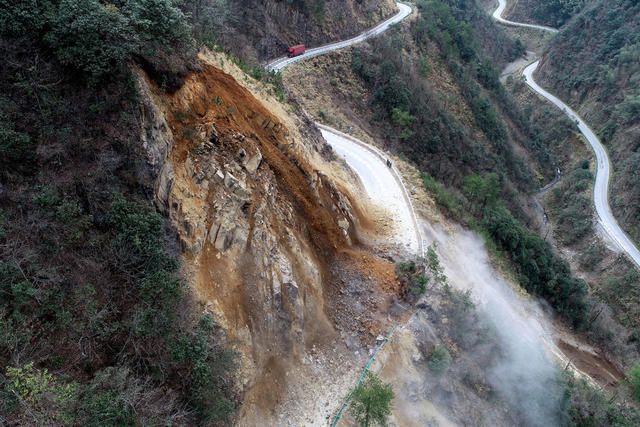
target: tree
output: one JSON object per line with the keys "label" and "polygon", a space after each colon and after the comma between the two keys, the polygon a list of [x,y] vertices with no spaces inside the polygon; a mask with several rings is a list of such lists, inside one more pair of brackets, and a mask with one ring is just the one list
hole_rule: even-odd
{"label": "tree", "polygon": [[4,406],[10,400],[9,407],[19,406],[25,409],[22,420],[23,424],[50,425],[72,425],[74,420],[74,407],[77,401],[78,389],[78,383],[65,383],[45,369],[41,370],[34,367],[33,361],[20,366],[13,367],[9,365],[6,369],[6,383],[1,394]]}
{"label": "tree", "polygon": [[435,282],[439,284],[446,284],[447,278],[444,272],[444,267],[440,263],[438,255],[435,249],[437,248],[437,244],[434,240],[433,244],[428,247],[427,252],[427,264],[429,269],[433,276]]}
{"label": "tree", "polygon": [[136,29],[136,33],[140,35],[143,40],[152,41],[157,43],[164,48],[172,48],[188,46],[191,44],[191,30],[184,14],[179,8],[175,6],[176,2],[169,0],[138,0],[131,2],[127,2],[125,7],[123,7],[123,11],[129,18],[132,26]]}
{"label": "tree", "polygon": [[483,177],[479,175],[475,174],[465,177],[464,182],[463,191],[470,200],[475,203],[480,210],[484,210],[487,204],[494,203],[500,193],[501,189],[498,175],[494,173],[490,173]]}
{"label": "tree", "polygon": [[437,375],[444,373],[447,369],[449,365],[451,358],[450,354],[445,347],[438,345],[440,346],[436,346],[429,359],[428,362],[430,369]]}
{"label": "tree", "polygon": [[400,135],[398,137],[401,139],[405,139],[411,137],[416,133],[411,129],[413,123],[416,119],[416,117],[412,115],[407,111],[405,111],[400,108],[394,107],[392,110],[392,122],[396,125],[400,127],[401,131]]}
{"label": "tree", "polygon": [[0,124],[0,170],[5,171],[12,169],[24,169],[26,165],[31,163],[35,159],[33,154],[35,151],[34,146],[29,135],[14,130],[12,124],[7,122],[2,121]]}
{"label": "tree", "polygon": [[626,376],[626,383],[630,390],[632,395],[636,400],[640,402],[640,365],[635,364]]}
{"label": "tree", "polygon": [[46,25],[48,16],[53,8],[53,4],[49,1],[27,0],[16,1],[8,0],[0,0],[0,34],[11,37],[23,37],[30,33],[34,33],[38,34]]}
{"label": "tree", "polygon": [[109,74],[120,69],[129,58],[137,43],[136,35],[131,32],[128,21],[113,4],[102,5],[98,0],[62,0],[51,22],[52,29],[45,37],[45,39],[63,65],[69,66],[86,74],[92,82],[97,82]]}
{"label": "tree", "polygon": [[385,426],[387,417],[391,414],[391,402],[394,397],[394,393],[390,384],[383,383],[381,379],[368,371],[365,380],[358,385],[353,393],[350,406],[351,412],[360,426],[367,427],[374,424],[376,425]]}

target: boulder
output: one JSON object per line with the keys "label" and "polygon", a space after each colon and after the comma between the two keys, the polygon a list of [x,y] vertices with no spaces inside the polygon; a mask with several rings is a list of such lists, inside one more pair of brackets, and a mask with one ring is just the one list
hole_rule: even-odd
{"label": "boulder", "polygon": [[255,155],[246,158],[244,166],[247,171],[251,174],[255,174],[261,162],[262,158],[260,151],[257,151]]}
{"label": "boulder", "polygon": [[248,199],[249,194],[247,190],[245,185],[239,181],[236,177],[234,177],[231,173],[227,172],[224,178],[224,184],[233,194],[242,199]]}

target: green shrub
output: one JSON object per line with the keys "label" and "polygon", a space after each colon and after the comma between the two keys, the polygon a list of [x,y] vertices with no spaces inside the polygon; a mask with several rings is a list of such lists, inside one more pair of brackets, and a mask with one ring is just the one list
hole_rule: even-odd
{"label": "green shrub", "polygon": [[436,242],[435,242],[427,248],[427,265],[436,283],[441,285],[446,283],[447,279],[446,275],[444,273],[444,267],[440,263],[439,258],[435,250],[437,246]]}
{"label": "green shrub", "polygon": [[396,107],[392,108],[392,115],[391,119],[394,124],[399,127],[401,132],[398,136],[401,139],[405,139],[413,135],[412,124],[417,118],[408,112]]}
{"label": "green shrub", "polygon": [[65,383],[45,369],[41,370],[34,367],[34,362],[29,362],[21,366],[13,367],[9,366],[5,369],[8,382],[5,386],[5,392],[17,399],[13,406],[23,408],[26,412],[24,421],[28,423],[35,422],[42,425],[51,425],[72,424],[74,419],[74,412],[78,394],[78,385],[74,383]]}
{"label": "green shrub", "polygon": [[236,353],[215,343],[215,323],[209,315],[203,315],[194,331],[185,332],[170,339],[169,352],[173,360],[180,366],[186,366],[187,370],[183,373],[182,378],[190,394],[192,406],[198,411],[202,418],[210,422],[227,419],[234,409],[234,403],[229,399],[225,380],[236,367]]}
{"label": "green shrub", "polygon": [[423,274],[419,274],[414,277],[414,279],[410,291],[413,295],[419,295],[423,294],[426,290],[426,286],[429,280],[427,276]]}
{"label": "green shrub", "polygon": [[626,383],[630,391],[633,398],[640,402],[640,365],[634,365],[631,370],[627,373],[626,378]]}
{"label": "green shrub", "polygon": [[0,0],[0,34],[11,37],[22,37],[34,33],[39,33],[47,24],[47,19],[53,8],[53,1],[31,0],[22,0],[18,1],[12,0]]}
{"label": "green shrub", "polygon": [[183,297],[184,282],[178,278],[173,273],[161,270],[153,273],[142,282],[140,291],[141,303],[137,306],[134,321],[134,331],[139,336],[162,336],[167,333],[173,327],[178,310],[178,305]]}
{"label": "green shrub", "polygon": [[461,204],[452,193],[448,191],[444,185],[438,182],[427,172],[422,172],[421,177],[426,189],[433,194],[438,204],[446,209],[454,218],[459,220],[464,217],[463,210]]}
{"label": "green shrub", "polygon": [[175,47],[188,47],[191,43],[190,28],[183,13],[179,8],[175,6],[175,2],[171,0],[137,0],[125,2],[123,11],[129,18],[131,24],[141,39],[156,42],[164,48]]}
{"label": "green shrub", "polygon": [[435,347],[428,360],[429,369],[437,375],[442,375],[447,369],[451,360],[451,356],[445,347],[439,345]]}
{"label": "green shrub", "polygon": [[93,392],[87,393],[81,409],[86,416],[84,425],[93,427],[110,426],[117,427],[115,426],[135,425],[131,410],[127,403],[123,399],[121,395],[114,391],[105,391],[101,392]]}
{"label": "green shrub", "polygon": [[164,250],[164,231],[162,217],[144,206],[134,202],[129,202],[121,196],[117,195],[111,205],[109,212],[109,222],[115,234],[112,244],[112,248],[122,263],[134,269],[138,268],[145,272],[153,273],[165,269],[171,271],[175,269],[177,265],[175,260],[168,256]]}
{"label": "green shrub", "polygon": [[136,47],[137,37],[130,29],[127,18],[112,4],[104,5],[97,0],[61,0],[59,5],[51,20],[51,31],[46,34],[45,39],[61,63],[84,73],[89,77],[90,82],[94,83],[102,79],[110,73],[118,72],[129,58],[131,53]]}
{"label": "green shrub", "polygon": [[29,135],[14,130],[12,123],[0,122],[0,170],[14,170],[19,169],[34,160],[35,147]]}
{"label": "green shrub", "polygon": [[423,260],[419,259],[418,261],[411,260],[398,262],[396,266],[396,274],[402,283],[408,290],[411,295],[417,296],[423,294],[426,290],[426,286],[430,279],[423,273],[425,269]]}
{"label": "green shrub", "polygon": [[140,404],[144,397],[140,382],[132,373],[131,369],[125,366],[112,366],[97,371],[89,383],[82,387],[80,398],[79,413],[83,426],[131,426],[136,424],[134,414],[136,408],[140,409]]}

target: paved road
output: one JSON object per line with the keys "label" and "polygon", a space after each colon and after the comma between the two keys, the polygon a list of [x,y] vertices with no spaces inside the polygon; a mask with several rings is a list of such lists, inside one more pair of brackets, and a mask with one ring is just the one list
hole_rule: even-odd
{"label": "paved road", "polygon": [[[632,261],[640,268],[640,252],[621,228],[613,216],[608,200],[608,188],[610,173],[610,162],[605,149],[595,134],[581,118],[568,106],[558,98],[539,86],[533,78],[533,74],[541,61],[537,60],[525,68],[523,75],[528,86],[533,90],[561,109],[571,120],[577,123],[579,129],[588,141],[595,153],[597,162],[597,169],[594,190],[594,202],[599,221],[609,238],[628,254]],[[493,14],[494,19],[507,25],[526,27],[557,33],[558,29],[538,25],[519,23],[502,19],[502,14],[506,6],[506,0],[499,0],[499,5]]]}
{"label": "paved road", "polygon": [[400,176],[394,166],[388,167],[386,163],[387,158],[382,151],[351,136],[324,125],[316,123],[325,139],[339,156],[344,158],[349,166],[357,173],[369,197],[373,203],[386,209],[394,222],[395,231],[394,235],[398,242],[404,245],[409,252],[423,256],[424,252],[422,239],[413,206]]}
{"label": "paved road", "polygon": [[545,26],[532,24],[520,23],[507,20],[502,18],[502,14],[506,6],[506,0],[498,0],[499,4],[498,8],[493,12],[493,18],[499,22],[506,25],[524,27],[536,29],[550,32],[557,33],[558,31],[557,29]]}
{"label": "paved road", "polygon": [[610,162],[605,149],[595,134],[577,114],[577,113],[559,99],[539,86],[533,78],[533,73],[539,65],[539,60],[526,67],[523,72],[527,85],[562,110],[573,121],[577,123],[579,129],[588,141],[595,153],[597,162],[597,170],[594,188],[594,201],[597,214],[600,222],[605,231],[615,243],[617,243],[621,249],[625,251],[637,266],[640,267],[640,252],[620,227],[613,215],[608,202],[608,188],[610,173]]}
{"label": "paved road", "polygon": [[286,57],[278,59],[267,65],[266,68],[269,71],[279,71],[285,67],[295,62],[349,46],[363,41],[369,38],[379,34],[385,31],[393,24],[398,23],[411,14],[412,8],[404,3],[397,3],[399,10],[397,14],[373,28],[351,39],[334,43],[319,47],[309,49],[302,55],[291,58]]}

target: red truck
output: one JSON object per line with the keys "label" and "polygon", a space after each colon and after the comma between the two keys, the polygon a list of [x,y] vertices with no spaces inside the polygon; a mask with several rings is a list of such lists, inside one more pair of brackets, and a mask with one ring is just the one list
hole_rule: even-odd
{"label": "red truck", "polygon": [[292,57],[300,55],[304,53],[306,49],[304,45],[294,45],[288,49],[288,57]]}

